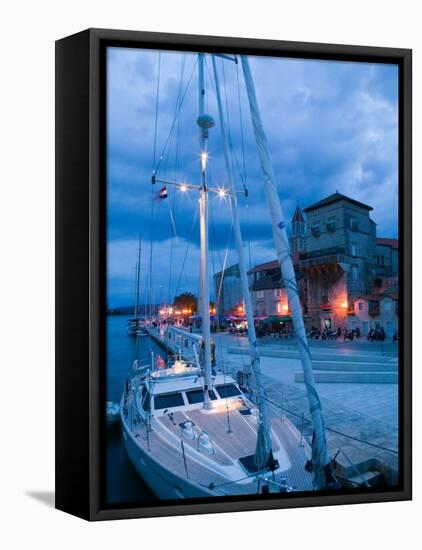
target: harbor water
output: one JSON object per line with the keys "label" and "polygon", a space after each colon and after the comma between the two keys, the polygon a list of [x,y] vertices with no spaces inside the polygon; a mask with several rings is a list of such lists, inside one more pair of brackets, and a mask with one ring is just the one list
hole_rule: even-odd
{"label": "harbor water", "polygon": [[[136,358],[142,364],[150,360],[151,349],[156,355],[163,355],[162,351],[155,342],[146,337],[136,338],[127,335],[126,328],[128,317],[122,316],[107,316],[107,376],[106,383],[107,401],[120,402],[124,381],[130,373],[133,362]],[[106,489],[107,502],[111,503],[143,501],[144,502],[156,499],[134,468],[127,456],[123,443],[120,428],[121,423],[117,422],[107,429]]]}

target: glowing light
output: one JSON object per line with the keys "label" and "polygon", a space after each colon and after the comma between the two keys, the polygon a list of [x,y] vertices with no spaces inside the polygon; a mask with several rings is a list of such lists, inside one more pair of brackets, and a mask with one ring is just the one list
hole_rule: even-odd
{"label": "glowing light", "polygon": [[213,413],[227,413],[227,410],[231,411],[240,409],[244,407],[243,403],[238,399],[222,399],[213,403]]}
{"label": "glowing light", "polygon": [[348,307],[348,303],[349,302],[345,301],[341,303],[341,307],[346,308]]}
{"label": "glowing light", "polygon": [[202,171],[205,172],[207,162],[208,158],[208,156],[207,152],[201,152],[200,156],[201,162]]}
{"label": "glowing light", "polygon": [[226,198],[227,194],[227,192],[225,188],[220,188],[217,193],[218,197],[223,198],[221,199]]}
{"label": "glowing light", "polygon": [[286,304],[285,303],[282,307],[283,311],[287,312],[288,310],[288,305]]}
{"label": "glowing light", "polygon": [[182,184],[180,187],[180,191],[184,193],[187,192],[188,188],[186,184]]}

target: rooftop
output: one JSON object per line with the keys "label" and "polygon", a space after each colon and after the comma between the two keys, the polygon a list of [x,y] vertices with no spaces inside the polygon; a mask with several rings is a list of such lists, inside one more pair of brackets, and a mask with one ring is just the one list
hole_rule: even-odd
{"label": "rooftop", "polygon": [[305,222],[302,212],[298,204],[297,206],[294,213],[292,218],[292,222]]}
{"label": "rooftop", "polygon": [[309,212],[316,209],[341,201],[346,201],[350,203],[358,206],[365,209],[369,210],[369,211],[374,209],[372,207],[344,195],[336,191],[334,194],[330,195],[324,199],[307,207],[302,210],[305,212]]}
{"label": "rooftop", "polygon": [[239,263],[237,263],[228,267],[223,271],[216,272],[213,276],[215,278],[220,279],[223,273],[225,277],[232,276],[240,277]]}
{"label": "rooftop", "polygon": [[398,249],[399,245],[398,244],[398,239],[386,238],[377,238],[377,243],[378,245],[389,246],[394,249]]}
{"label": "rooftop", "polygon": [[277,269],[279,266],[278,260],[274,260],[272,261],[259,264],[249,270],[248,273],[249,274],[268,270]]}

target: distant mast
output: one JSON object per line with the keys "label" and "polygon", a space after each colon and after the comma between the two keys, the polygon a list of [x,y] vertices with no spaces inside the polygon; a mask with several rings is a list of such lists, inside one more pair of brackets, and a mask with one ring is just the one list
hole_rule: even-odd
{"label": "distant mast", "polygon": [[139,299],[140,297],[140,275],[141,253],[141,232],[139,235],[138,260],[137,263],[136,284],[136,291],[135,310],[134,314],[136,321],[138,320],[140,309]]}
{"label": "distant mast", "polygon": [[314,482],[317,489],[326,486],[330,476],[330,470],[325,431],[324,423],[321,411],[321,405],[314,381],[311,358],[307,340],[292,258],[283,214],[269,152],[267,137],[264,130],[256,96],[255,88],[247,56],[241,56],[243,71],[249,103],[250,111],[263,178],[265,192],[272,223],[274,241],[284,285],[287,290],[289,303],[292,313],[293,326],[296,334],[308,397],[310,411],[313,423],[315,438],[312,447],[312,456],[315,472]]}

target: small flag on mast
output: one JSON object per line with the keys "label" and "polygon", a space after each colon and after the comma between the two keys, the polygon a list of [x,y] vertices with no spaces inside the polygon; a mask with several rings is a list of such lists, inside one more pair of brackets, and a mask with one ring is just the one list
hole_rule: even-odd
{"label": "small flag on mast", "polygon": [[165,186],[163,187],[162,187],[158,194],[156,198],[159,199],[166,199],[168,196],[168,194],[166,186]]}

